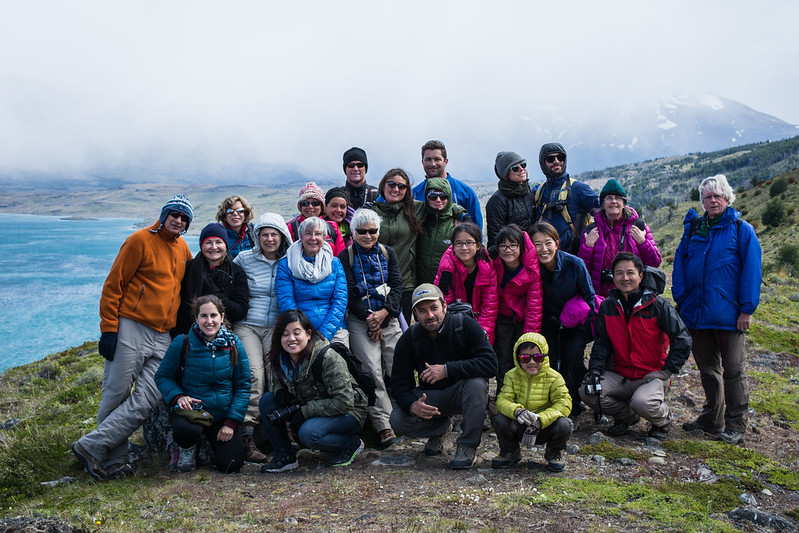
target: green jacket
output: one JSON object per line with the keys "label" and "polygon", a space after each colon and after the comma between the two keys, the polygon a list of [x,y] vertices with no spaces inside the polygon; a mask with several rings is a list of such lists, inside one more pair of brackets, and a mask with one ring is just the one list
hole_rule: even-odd
{"label": "green jacket", "polygon": [[416,254],[417,260],[417,267],[416,284],[434,283],[440,261],[444,253],[451,244],[451,234],[458,223],[471,220],[467,213],[466,209],[451,201],[452,195],[449,183],[445,178],[431,178],[426,180],[425,189],[425,197],[431,188],[445,192],[450,200],[441,212],[432,211],[425,200],[424,207],[424,232],[417,240]]}
{"label": "green jacket", "polygon": [[310,358],[300,364],[297,378],[293,381],[287,378],[282,368],[272,371],[273,393],[285,388],[295,397],[300,405],[303,416],[307,419],[314,417],[331,417],[350,413],[362,426],[366,420],[368,402],[366,396],[359,387],[350,373],[344,359],[331,349],[324,354],[321,381],[317,380],[311,369],[314,361],[318,355],[329,343],[323,339],[315,340]]}
{"label": "green jacket", "polygon": [[[403,281],[403,291],[411,291],[417,286],[416,265],[416,245],[418,235],[413,232],[404,211],[401,203],[375,202],[372,208],[381,218],[379,242],[394,249],[397,255],[400,271]],[[424,220],[424,203],[414,200],[416,215],[420,222]]]}
{"label": "green jacket", "polygon": [[524,342],[533,342],[541,348],[542,353],[548,353],[546,342],[540,334],[534,333],[526,333],[520,337],[514,346],[513,350],[515,367],[506,373],[501,391],[498,395],[496,405],[498,411],[511,419],[515,419],[515,410],[523,408],[538,414],[543,430],[561,417],[568,417],[571,411],[572,401],[563,377],[549,365],[549,358],[545,357],[540,370],[536,375],[530,375],[520,367],[516,354],[518,347]]}

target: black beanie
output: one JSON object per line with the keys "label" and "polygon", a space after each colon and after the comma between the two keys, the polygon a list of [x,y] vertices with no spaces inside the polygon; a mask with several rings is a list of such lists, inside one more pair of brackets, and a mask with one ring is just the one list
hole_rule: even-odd
{"label": "black beanie", "polygon": [[[554,153],[562,153],[566,157],[566,152],[563,146],[559,143],[546,143],[541,148],[539,154],[539,163],[543,173],[548,178],[556,178],[560,176],[551,176],[547,168],[545,161],[545,156]],[[563,162],[563,173],[566,173],[566,161]]]}
{"label": "black beanie", "polygon": [[366,152],[362,149],[358,147],[353,147],[343,153],[343,168],[346,173],[347,164],[354,161],[359,161],[363,162],[365,166],[365,170],[368,171],[368,162]]}

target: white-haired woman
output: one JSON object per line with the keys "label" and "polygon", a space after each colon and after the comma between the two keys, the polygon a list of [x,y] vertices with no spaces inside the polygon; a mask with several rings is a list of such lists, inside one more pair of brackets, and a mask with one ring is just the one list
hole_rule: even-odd
{"label": "white-haired woman", "polygon": [[348,341],[344,318],[347,305],[347,282],[341,263],[334,255],[331,246],[326,240],[328,223],[319,217],[308,217],[298,227],[299,238],[288,249],[286,256],[279,262],[276,280],[277,297],[281,313],[293,309],[299,309],[305,312],[318,332],[328,340],[336,339],[346,344]]}
{"label": "white-haired woman", "polygon": [[744,334],[751,325],[751,318],[759,303],[761,272],[761,249],[754,227],[741,219],[741,213],[731,207],[736,197],[723,174],[704,179],[698,188],[705,213],[701,216],[692,208],[684,219],[684,233],[675,254],[673,276],[673,294],[681,316],[692,337],[692,349],[706,396],[705,404],[698,418],[682,426],[689,431],[699,430],[717,435],[719,439],[730,444],[743,444],[748,420],[749,395],[744,364]]}
{"label": "white-haired woman", "polygon": [[381,446],[386,448],[396,442],[396,436],[389,422],[392,406],[384,379],[390,376],[396,344],[401,334],[398,318],[400,314],[403,289],[403,281],[396,253],[391,247],[379,244],[380,218],[376,212],[369,209],[358,209],[350,222],[355,242],[339,255],[346,276],[348,289],[348,314],[347,323],[352,351],[374,378],[376,386],[376,404],[368,409],[373,425],[378,432]]}

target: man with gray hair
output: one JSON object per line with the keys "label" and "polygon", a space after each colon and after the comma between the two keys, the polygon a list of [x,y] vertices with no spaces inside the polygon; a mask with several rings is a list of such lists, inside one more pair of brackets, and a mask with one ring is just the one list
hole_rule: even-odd
{"label": "man with gray hair", "polygon": [[176,324],[178,308],[180,304],[180,289],[186,262],[192,258],[188,245],[181,237],[187,231],[193,217],[192,205],[186,196],[176,195],[163,206],[158,222],[134,233],[124,242],[104,284],[100,301],[101,337],[98,346],[99,353],[106,359],[102,384],[102,396],[97,417],[97,429],[72,444],[72,451],[92,477],[98,481],[128,476],[134,472],[129,462],[128,439],[131,434],[143,424],[161,397],[154,382],[154,375],[171,341],[169,332]]}

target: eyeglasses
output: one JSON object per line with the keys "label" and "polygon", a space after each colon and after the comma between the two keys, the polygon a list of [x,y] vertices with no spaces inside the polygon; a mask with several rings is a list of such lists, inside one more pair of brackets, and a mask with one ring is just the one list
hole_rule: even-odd
{"label": "eyeglasses", "polygon": [[515,251],[519,248],[519,244],[515,243],[511,243],[513,244],[501,244],[498,246],[500,251],[506,252],[511,251]]}
{"label": "eyeglasses", "polygon": [[322,204],[322,202],[317,200],[305,200],[300,202],[300,206],[303,207],[310,207],[308,206],[316,207],[320,207]]}
{"label": "eyeglasses", "polygon": [[408,188],[408,185],[407,185],[403,183],[393,181],[389,181],[385,185],[389,188],[396,188],[402,191]]}
{"label": "eyeglasses", "polygon": [[446,193],[438,191],[433,190],[427,193],[427,198],[433,200],[447,199],[448,197]]}
{"label": "eyeglasses", "polygon": [[518,358],[521,363],[526,364],[530,363],[532,361],[536,363],[542,362],[546,356],[545,354],[538,353],[536,354],[519,354]]}
{"label": "eyeglasses", "polygon": [[349,169],[356,168],[362,168],[366,165],[362,162],[352,162],[350,163],[349,163],[345,166]]}
{"label": "eyeglasses", "polygon": [[190,218],[186,215],[180,212],[176,211],[172,211],[168,213],[168,216],[170,216],[176,219],[182,220],[184,222],[188,224],[190,222]]}
{"label": "eyeglasses", "polygon": [[476,245],[476,241],[472,240],[469,240],[465,241],[457,241],[453,242],[453,247],[459,248],[466,247],[472,247]]}
{"label": "eyeglasses", "polygon": [[517,165],[513,165],[510,169],[512,171],[516,173],[520,172],[521,169],[526,169],[527,165],[527,161],[523,161]]}
{"label": "eyeglasses", "polygon": [[325,233],[317,231],[307,231],[302,234],[303,236],[310,237],[315,237],[320,238],[325,236]]}
{"label": "eyeglasses", "polygon": [[552,155],[548,155],[545,157],[545,161],[550,164],[555,162],[556,160],[560,162],[565,162],[566,156],[563,154],[554,154]]}
{"label": "eyeglasses", "polygon": [[249,211],[245,208],[240,208],[236,209],[228,208],[230,209],[226,209],[225,213],[228,215],[234,214],[234,213],[242,215],[247,213]]}
{"label": "eyeglasses", "polygon": [[367,229],[363,228],[359,228],[355,230],[359,235],[366,235],[367,233],[370,235],[375,235],[380,231],[376,228],[369,228]]}

